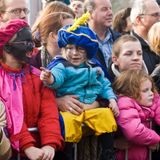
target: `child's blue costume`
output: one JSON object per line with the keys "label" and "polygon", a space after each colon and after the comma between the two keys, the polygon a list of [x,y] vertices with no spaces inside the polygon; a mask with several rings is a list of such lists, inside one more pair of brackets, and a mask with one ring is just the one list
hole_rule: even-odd
{"label": "child's blue costume", "polygon": [[[66,26],[59,30],[58,35],[58,44],[60,48],[64,48],[69,44],[82,47],[86,50],[88,60],[78,66],[75,66],[65,59],[61,57],[57,57],[48,65],[48,69],[52,71],[51,72],[54,78],[53,84],[50,84],[49,87],[55,89],[57,97],[61,97],[67,95],[76,95],[79,97],[79,101],[85,104],[91,104],[99,98],[110,100],[111,99],[116,99],[116,97],[112,90],[110,81],[106,77],[105,79],[104,73],[101,68],[97,66],[97,62],[90,61],[95,55],[97,51],[98,47],[98,42],[95,33],[90,29],[88,27],[80,26],[73,31],[67,29],[71,26]],[[95,135],[100,135],[104,133],[110,133],[116,131],[117,127],[112,111],[106,106],[102,106],[105,108],[99,108],[86,110],[78,116],[73,114],[69,112],[61,112],[64,121],[65,131],[65,141],[70,142],[77,142],[81,139],[82,133],[82,123],[84,123],[88,126],[95,131]]]}

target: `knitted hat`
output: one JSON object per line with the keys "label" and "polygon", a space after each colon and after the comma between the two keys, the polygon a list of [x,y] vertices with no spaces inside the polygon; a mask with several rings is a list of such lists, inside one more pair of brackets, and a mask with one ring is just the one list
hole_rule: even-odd
{"label": "knitted hat", "polygon": [[59,30],[58,35],[58,44],[60,48],[64,47],[69,44],[73,44],[74,45],[79,46],[85,49],[87,53],[87,58],[90,59],[94,57],[98,49],[98,42],[96,36],[96,34],[89,28],[81,25],[84,25],[86,23],[90,16],[89,12],[88,12],[84,14],[72,25],[68,25]]}
{"label": "knitted hat", "polygon": [[0,29],[0,57],[2,56],[3,50],[4,45],[10,40],[11,40],[14,35],[22,28],[25,27],[29,27],[29,26],[26,21],[19,19],[15,19],[10,21],[9,21],[5,27]]}

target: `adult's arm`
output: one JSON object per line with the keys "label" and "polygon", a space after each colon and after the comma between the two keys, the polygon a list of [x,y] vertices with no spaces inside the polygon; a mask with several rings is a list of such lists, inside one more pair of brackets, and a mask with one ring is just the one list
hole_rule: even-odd
{"label": "adult's arm", "polygon": [[40,114],[40,118],[38,121],[38,127],[40,135],[41,141],[42,146],[49,145],[53,146],[53,148],[58,149],[60,149],[61,148],[63,143],[63,139],[61,135],[59,120],[59,115],[57,106],[54,95],[53,96],[53,91],[46,87],[43,87],[42,91],[41,92],[41,103]]}
{"label": "adult's arm", "polygon": [[96,108],[100,107],[99,106],[99,105],[98,101],[93,102],[95,103],[90,104],[86,104],[82,103],[78,100],[78,96],[72,95],[68,95],[58,98],[56,98],[56,99],[58,106],[59,110],[63,112],[68,111],[72,113],[73,114],[77,115],[81,114],[84,110]]}

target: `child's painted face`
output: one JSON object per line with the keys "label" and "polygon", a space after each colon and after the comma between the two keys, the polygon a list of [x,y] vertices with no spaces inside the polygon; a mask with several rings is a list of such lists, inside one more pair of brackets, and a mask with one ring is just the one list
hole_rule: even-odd
{"label": "child's painted face", "polygon": [[87,60],[87,53],[85,49],[79,46],[72,45],[68,45],[63,49],[62,53],[65,58],[71,63],[76,66],[78,66],[83,63]]}
{"label": "child's painted face", "polygon": [[152,89],[152,84],[150,80],[148,79],[144,80],[141,82],[140,90],[140,93],[141,97],[139,101],[138,99],[139,104],[147,107],[151,106],[153,103],[153,99],[154,95]]}
{"label": "child's painted face", "polygon": [[121,47],[119,57],[113,56],[112,57],[113,63],[118,66],[118,67],[120,71],[120,72],[125,71],[129,69],[140,69],[141,71],[142,67],[143,60],[142,57],[142,53],[141,44],[139,42],[129,41],[124,43],[123,43]]}

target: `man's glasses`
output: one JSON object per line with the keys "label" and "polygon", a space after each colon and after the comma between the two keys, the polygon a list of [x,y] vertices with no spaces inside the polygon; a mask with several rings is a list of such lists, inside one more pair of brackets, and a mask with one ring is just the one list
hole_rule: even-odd
{"label": "man's glasses", "polygon": [[26,15],[30,13],[28,12],[30,12],[28,8],[17,8],[13,9],[9,11],[3,11],[6,12],[16,15],[20,15],[22,12],[23,11]]}
{"label": "man's glasses", "polygon": [[156,17],[156,18],[160,17],[160,12],[154,12],[156,13],[148,14],[140,14],[140,16],[148,15],[149,16]]}

